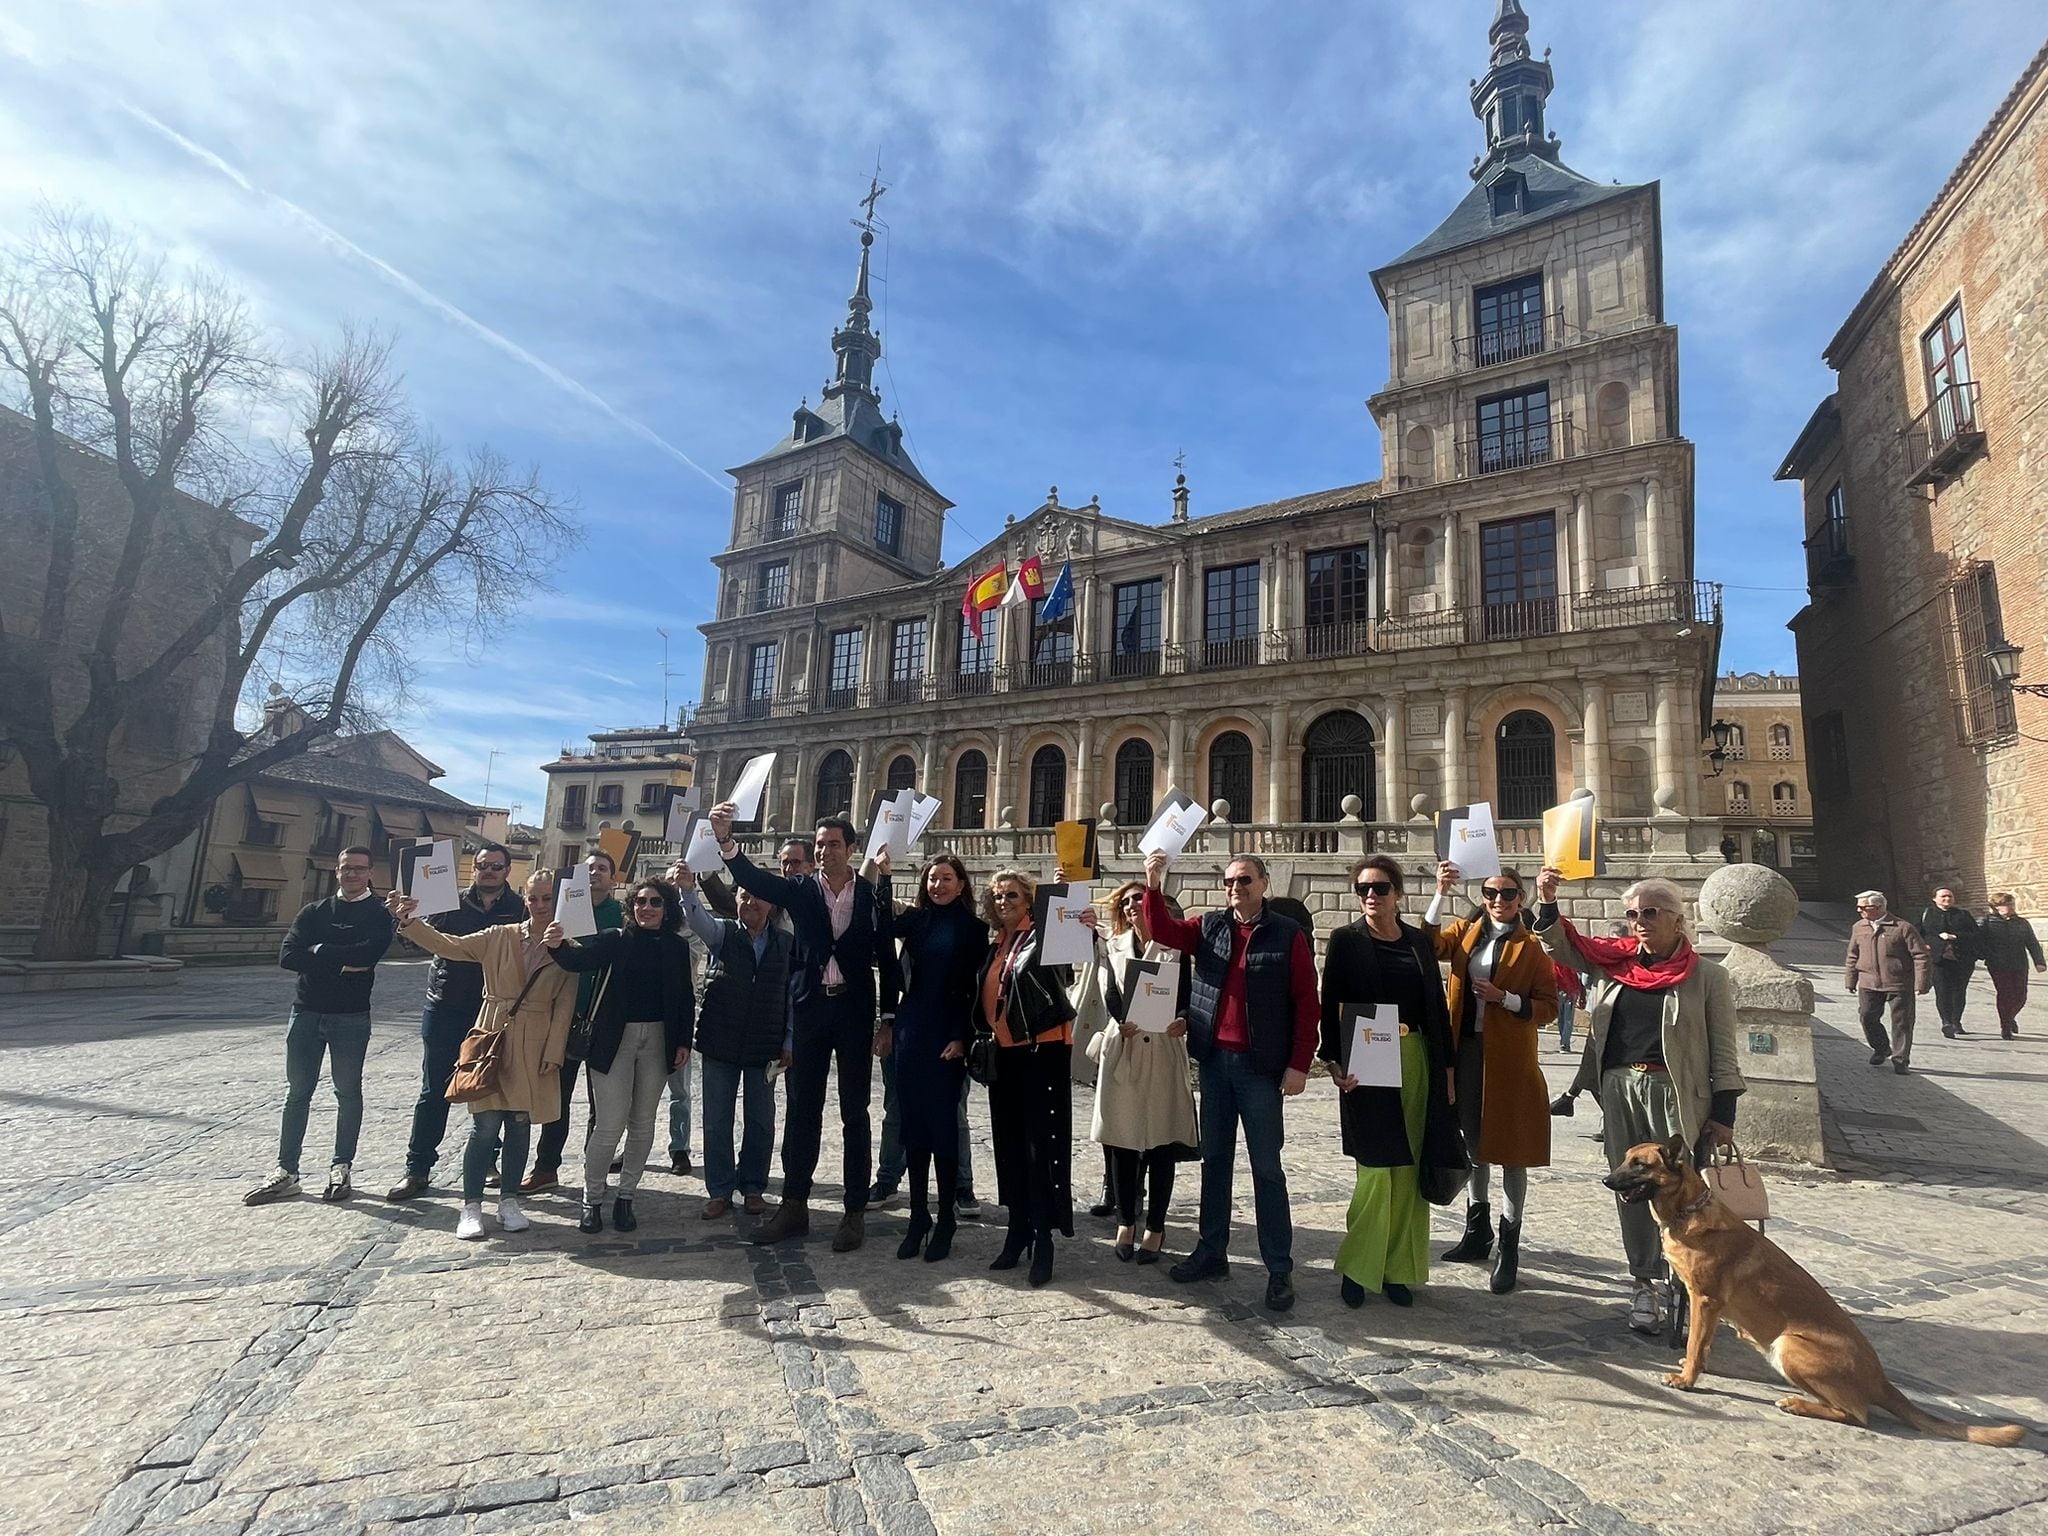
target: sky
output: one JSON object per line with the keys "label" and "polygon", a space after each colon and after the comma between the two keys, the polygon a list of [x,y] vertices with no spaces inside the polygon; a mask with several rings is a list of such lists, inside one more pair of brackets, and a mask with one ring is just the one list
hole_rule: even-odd
{"label": "sky", "polygon": [[[1165,520],[1181,452],[1197,516],[1377,477],[1380,445],[1364,401],[1387,380],[1386,322],[1367,275],[1431,231],[1464,193],[1483,135],[1468,106],[1495,0],[1294,0],[1284,8],[1173,0],[743,4],[354,3],[344,7],[32,0],[0,15],[0,238],[24,229],[40,201],[81,206],[234,283],[287,352],[310,351],[353,321],[393,331],[412,406],[451,445],[490,443],[577,504],[587,538],[494,645],[437,647],[398,729],[448,772],[442,787],[540,819],[544,762],[594,730],[655,723],[696,697],[734,466],[769,448],[826,378],[858,255],[851,219],[879,160],[884,184],[874,290],[886,357],[876,380],[925,475],[954,501],[944,553],[957,561],[1047,495],[1137,520]],[[1819,353],[2043,41],[2037,0],[1951,3],[1931,27],[1923,0],[1524,0],[1558,80],[1547,115],[1569,165],[1595,179],[1662,182],[1668,317],[1680,328],[1683,433],[1697,444],[1697,575],[1726,583],[1725,665],[1793,671],[1788,619],[1804,601],[1797,493],[1770,476],[1832,381]]]}

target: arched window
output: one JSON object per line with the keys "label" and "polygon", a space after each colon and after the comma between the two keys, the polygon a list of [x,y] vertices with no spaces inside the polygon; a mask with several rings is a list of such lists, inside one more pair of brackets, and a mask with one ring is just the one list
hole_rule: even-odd
{"label": "arched window", "polygon": [[1597,447],[1602,450],[1629,447],[1631,442],[1630,409],[1629,391],[1626,385],[1618,381],[1604,384],[1597,393],[1595,404],[1595,438]]}
{"label": "arched window", "polygon": [[1773,785],[1772,794],[1772,815],[1788,816],[1798,814],[1798,792],[1796,786],[1789,782],[1780,782]]}
{"label": "arched window", "polygon": [[1411,428],[1406,435],[1402,471],[1411,487],[1427,486],[1432,483],[1434,476],[1434,446],[1433,435],[1427,426],[1418,425]]}
{"label": "arched window", "polygon": [[1118,825],[1128,827],[1149,825],[1153,810],[1154,756],[1150,743],[1134,738],[1119,746],[1114,759],[1114,798]]}
{"label": "arched window", "polygon": [[1793,756],[1793,738],[1790,726],[1782,722],[1775,722],[1768,727],[1768,743],[1770,755],[1774,758],[1789,759]]}
{"label": "arched window", "polygon": [[986,756],[979,749],[970,749],[962,754],[956,766],[952,825],[957,829],[980,829],[987,825],[987,802],[988,770]]}
{"label": "arched window", "polygon": [[1734,814],[1747,814],[1751,807],[1751,787],[1748,782],[1737,780],[1730,783],[1728,790],[1728,810]]}
{"label": "arched window", "polygon": [[1731,724],[1728,733],[1727,755],[1732,760],[1746,760],[1746,732],[1740,724]]}
{"label": "arched window", "polygon": [[1345,709],[1324,714],[1307,729],[1303,742],[1302,816],[1306,822],[1338,821],[1343,815],[1342,800],[1348,795],[1358,795],[1363,805],[1363,819],[1371,820],[1375,812],[1375,755],[1372,725],[1361,716]]}
{"label": "arched window", "polygon": [[1253,760],[1251,743],[1243,732],[1227,731],[1216,737],[1209,747],[1208,805],[1222,799],[1229,804],[1229,818],[1233,823],[1242,824],[1253,820]]}
{"label": "arched window", "polygon": [[834,750],[821,761],[817,775],[814,797],[814,816],[818,819],[851,815],[853,791],[853,765],[851,757],[843,750]]}
{"label": "arched window", "polygon": [[1501,723],[1496,734],[1497,816],[1503,820],[1536,820],[1557,802],[1554,729],[1546,716],[1531,710],[1511,712]]}
{"label": "arched window", "polygon": [[1036,827],[1050,826],[1064,818],[1066,791],[1066,761],[1063,751],[1055,745],[1045,745],[1032,756],[1029,771],[1028,825]]}
{"label": "arched window", "polygon": [[916,787],[917,767],[915,760],[907,754],[902,754],[893,759],[889,765],[886,777],[886,789],[892,793]]}

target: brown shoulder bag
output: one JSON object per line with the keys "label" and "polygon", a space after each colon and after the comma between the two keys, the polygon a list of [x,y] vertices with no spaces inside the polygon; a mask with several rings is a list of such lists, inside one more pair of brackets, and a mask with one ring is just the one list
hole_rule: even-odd
{"label": "brown shoulder bag", "polygon": [[457,1063],[444,1092],[445,1099],[452,1104],[468,1104],[488,1097],[496,1092],[505,1048],[504,1037],[542,971],[537,968],[527,979],[500,1027],[486,1030],[480,1022],[467,1033],[459,1050]]}

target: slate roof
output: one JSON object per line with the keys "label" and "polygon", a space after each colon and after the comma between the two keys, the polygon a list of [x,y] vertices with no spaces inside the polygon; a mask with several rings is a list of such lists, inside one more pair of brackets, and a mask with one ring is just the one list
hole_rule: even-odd
{"label": "slate roof", "polygon": [[1641,190],[1642,184],[1605,184],[1593,181],[1559,162],[1534,153],[1515,156],[1504,169],[1520,173],[1526,179],[1527,193],[1522,211],[1499,218],[1493,217],[1490,184],[1500,172],[1475,186],[1431,235],[1400,256],[1372,272],[1374,283],[1385,301],[1384,275],[1401,267],[1541,223]]}
{"label": "slate roof", "polygon": [[1209,530],[1356,505],[1364,506],[1380,495],[1379,482],[1375,480],[1310,493],[1234,510],[1191,519],[1187,526],[1193,529]]}
{"label": "slate roof", "polygon": [[276,764],[256,778],[316,791],[331,791],[349,799],[382,800],[465,813],[478,809],[439,788],[384,767],[340,757],[326,752],[312,751]]}
{"label": "slate roof", "polygon": [[837,438],[850,441],[909,478],[938,494],[910,457],[871,396],[858,390],[835,391],[814,408],[802,407],[809,431],[800,440],[794,427],[772,449],[733,469],[734,473]]}

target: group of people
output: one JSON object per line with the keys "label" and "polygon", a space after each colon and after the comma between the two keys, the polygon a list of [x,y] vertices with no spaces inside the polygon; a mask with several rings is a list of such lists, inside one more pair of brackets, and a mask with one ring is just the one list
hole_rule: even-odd
{"label": "group of people", "polygon": [[[1199,1162],[1198,1237],[1168,1274],[1189,1283],[1228,1273],[1236,1141],[1245,1137],[1267,1307],[1284,1313],[1296,1300],[1283,1107],[1326,1064],[1355,1181],[1336,1264],[1343,1301],[1408,1304],[1429,1275],[1428,1206],[1464,1200],[1465,1232],[1443,1259],[1488,1265],[1492,1292],[1516,1287],[1531,1169],[1549,1164],[1551,1103],[1538,1062],[1538,1032],[1577,996],[1587,1033],[1573,1090],[1598,1096],[1610,1166],[1637,1142],[1679,1136],[1690,1146],[1732,1139],[1741,1081],[1729,976],[1690,943],[1678,888],[1653,878],[1626,893],[1626,937],[1593,937],[1559,914],[1559,872],[1489,875],[1475,911],[1453,914],[1462,873],[1445,863],[1419,916],[1404,916],[1405,872],[1387,855],[1365,856],[1349,871],[1358,917],[1331,934],[1319,975],[1308,925],[1269,898],[1266,864],[1241,854],[1224,869],[1224,908],[1189,919],[1167,895],[1163,854],[1082,917],[1093,958],[1064,966],[1046,960],[1030,874],[1004,868],[979,888],[954,854],[931,857],[899,904],[888,856],[856,868],[857,830],[839,817],[782,846],[773,871],[740,851],[729,803],[708,812],[726,875],[699,881],[685,865],[617,886],[605,854],[589,860],[597,934],[570,939],[555,918],[555,876],[539,870],[514,894],[503,848],[484,845],[456,911],[422,918],[404,895],[373,899],[368,849],[340,854],[334,895],[299,912],[280,955],[299,983],[287,1035],[287,1098],[277,1171],[244,1198],[255,1205],[296,1196],[308,1108],[326,1053],[340,1109],[325,1200],[351,1196],[374,970],[397,934],[433,955],[422,1019],[422,1078],[397,1202],[428,1190],[456,1082],[471,1113],[456,1234],[484,1237],[486,1191],[495,1182],[500,1230],[528,1227],[519,1197],[557,1184],[580,1062],[590,1109],[582,1157],[580,1231],[634,1230],[633,1203],[665,1089],[671,1096],[671,1167],[688,1169],[690,1058],[700,1065],[706,1220],[757,1215],[750,1242],[774,1245],[809,1233],[829,1088],[836,1079],[842,1161],[835,1253],[864,1243],[866,1211],[909,1175],[909,1213],[897,1257],[948,1260],[961,1217],[977,1215],[965,1104],[976,1083],[986,1089],[1004,1236],[990,1267],[1049,1283],[1058,1239],[1074,1236],[1073,1079],[1094,1085],[1088,1136],[1101,1147],[1118,1259],[1159,1264],[1178,1165]],[[1646,1208],[1618,1203],[1636,1328],[1658,1327],[1658,1235]],[[1361,1017],[1398,1031],[1397,1057],[1362,1081],[1351,1042]],[[766,1204],[778,1075],[785,1076],[779,1205]],[[1134,1017],[1138,985],[1172,987],[1171,1022]],[[876,1061],[885,1075],[882,1169],[875,1169],[870,1102]],[[700,989],[685,929],[710,956]]]}
{"label": "group of people", "polygon": [[1912,923],[1891,912],[1884,892],[1866,889],[1855,897],[1858,918],[1852,927],[1845,958],[1845,988],[1857,998],[1859,1019],[1871,1048],[1870,1065],[1890,1064],[1901,1076],[1910,1070],[1917,997],[1933,991],[1943,1037],[1954,1039],[1968,1033],[1962,1021],[1970,982],[1980,959],[1991,977],[2001,1038],[2018,1038],[2018,1018],[2029,993],[2029,965],[2036,974],[2048,971],[2041,945],[2029,921],[2017,913],[2013,893],[1995,892],[1982,919],[1957,903],[1953,888],[1941,887]]}

